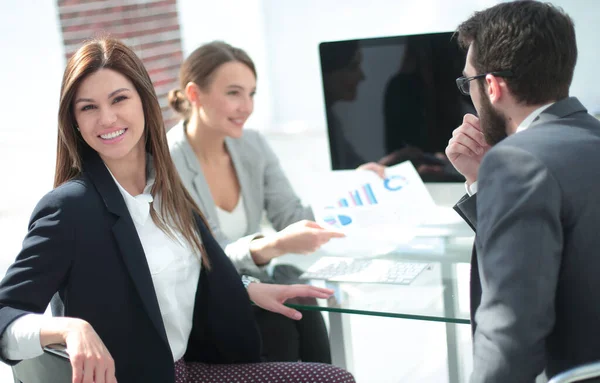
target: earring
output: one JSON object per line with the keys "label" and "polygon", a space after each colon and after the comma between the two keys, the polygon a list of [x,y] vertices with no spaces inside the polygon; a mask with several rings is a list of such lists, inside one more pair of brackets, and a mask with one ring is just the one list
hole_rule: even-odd
{"label": "earring", "polygon": [[78,129],[76,130],[80,132],[80,127],[79,129],[78,125],[75,125],[75,128]]}

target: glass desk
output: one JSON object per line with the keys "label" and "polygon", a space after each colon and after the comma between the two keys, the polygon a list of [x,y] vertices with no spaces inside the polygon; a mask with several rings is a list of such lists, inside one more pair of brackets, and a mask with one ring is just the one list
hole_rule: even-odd
{"label": "glass desk", "polygon": [[[421,238],[413,245],[379,256],[368,255],[368,258],[416,261],[429,263],[429,267],[423,271],[408,285],[377,283],[356,283],[313,280],[309,282],[314,285],[333,289],[335,293],[330,299],[314,302],[288,302],[289,306],[305,310],[315,310],[328,313],[330,326],[330,338],[333,363],[340,367],[352,370],[352,359],[346,352],[351,350],[349,320],[344,314],[354,314],[446,323],[446,338],[448,361],[448,377],[450,383],[461,382],[458,352],[456,325],[469,325],[469,277],[468,273],[473,241],[472,235],[461,237],[437,237]],[[304,271],[323,256],[341,256],[320,251],[310,255],[287,255],[274,261],[273,268],[280,264],[292,265]],[[347,253],[342,256],[365,257],[359,253]]]}

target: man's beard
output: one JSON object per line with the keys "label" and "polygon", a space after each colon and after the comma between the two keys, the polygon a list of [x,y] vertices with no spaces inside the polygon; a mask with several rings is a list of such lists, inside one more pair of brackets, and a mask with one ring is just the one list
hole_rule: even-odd
{"label": "man's beard", "polygon": [[480,125],[482,129],[486,142],[491,146],[495,145],[507,137],[507,120],[504,114],[496,110],[491,104],[490,100],[484,92],[481,92],[481,107],[479,113]]}

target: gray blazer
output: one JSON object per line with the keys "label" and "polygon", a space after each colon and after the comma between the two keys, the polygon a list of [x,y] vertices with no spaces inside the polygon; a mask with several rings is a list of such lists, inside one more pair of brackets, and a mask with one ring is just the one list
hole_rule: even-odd
{"label": "gray blazer", "polygon": [[247,220],[247,231],[244,237],[236,239],[228,239],[221,229],[216,210],[216,206],[198,160],[186,136],[183,123],[179,123],[169,131],[167,135],[172,158],[183,183],[204,214],[215,237],[232,261],[240,273],[263,277],[263,272],[253,261],[249,251],[249,243],[260,234],[260,224],[263,210],[275,230],[279,231],[291,224],[304,219],[314,220],[314,216],[310,207],[303,206],[300,199],[294,192],[279,163],[278,159],[263,136],[257,131],[246,129],[240,139],[226,138],[225,143],[233,163],[241,188]]}
{"label": "gray blazer", "polygon": [[[474,356],[474,370],[471,383],[532,382],[545,367],[548,377],[575,366],[600,359],[600,338],[597,334],[600,322],[600,234],[600,122],[590,115],[576,98],[567,98],[556,103],[544,111],[527,130],[508,137],[489,151],[480,166],[476,204],[476,238],[477,262],[471,271],[481,284],[481,301],[475,313]],[[463,200],[458,209],[472,207]]]}

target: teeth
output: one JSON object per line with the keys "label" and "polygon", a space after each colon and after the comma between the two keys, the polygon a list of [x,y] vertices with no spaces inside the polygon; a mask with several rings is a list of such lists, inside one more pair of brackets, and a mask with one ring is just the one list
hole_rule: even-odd
{"label": "teeth", "polygon": [[117,137],[121,135],[125,132],[125,129],[123,129],[110,133],[99,136],[103,139],[112,139]]}

